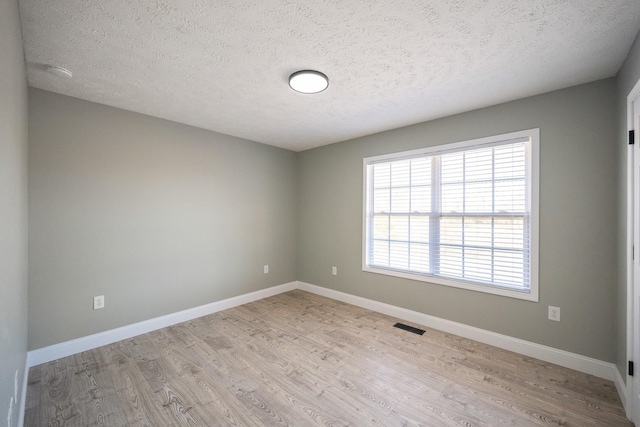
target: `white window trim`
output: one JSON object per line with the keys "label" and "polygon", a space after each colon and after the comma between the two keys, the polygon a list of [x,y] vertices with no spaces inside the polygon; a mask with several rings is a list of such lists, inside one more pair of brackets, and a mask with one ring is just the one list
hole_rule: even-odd
{"label": "white window trim", "polygon": [[[363,158],[363,194],[362,271],[426,282],[480,292],[535,302],[539,302],[539,176],[540,172],[539,151],[540,133],[539,128],[526,130],[465,141],[428,147],[420,149]],[[530,177],[531,205],[530,268],[530,289],[527,291],[477,284],[471,282],[415,273],[411,273],[377,267],[371,267],[367,265],[367,216],[368,212],[367,199],[368,186],[367,177],[367,168],[369,164],[390,159],[396,159],[421,155],[428,155],[432,153],[490,144],[517,138],[529,138],[531,142],[530,146],[531,172]]]}

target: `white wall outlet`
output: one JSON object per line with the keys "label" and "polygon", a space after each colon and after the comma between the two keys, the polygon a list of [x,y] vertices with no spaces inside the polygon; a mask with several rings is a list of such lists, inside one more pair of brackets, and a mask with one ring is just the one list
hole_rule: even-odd
{"label": "white wall outlet", "polygon": [[102,296],[95,296],[94,298],[93,305],[93,309],[95,310],[104,308],[105,304],[105,299],[104,295],[100,295]]}
{"label": "white wall outlet", "polygon": [[560,307],[549,306],[548,309],[548,319],[551,320],[560,322],[560,316],[561,314]]}
{"label": "white wall outlet", "polygon": [[264,274],[268,274],[269,272],[269,265],[264,265],[263,270],[264,270]]}
{"label": "white wall outlet", "polygon": [[333,266],[332,269],[332,275],[335,275],[333,276],[337,275],[337,267]]}

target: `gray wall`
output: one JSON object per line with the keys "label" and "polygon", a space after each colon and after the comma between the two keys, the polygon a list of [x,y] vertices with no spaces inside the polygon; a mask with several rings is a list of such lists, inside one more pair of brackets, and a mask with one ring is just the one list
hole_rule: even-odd
{"label": "gray wall", "polygon": [[[302,152],[299,157],[299,280],[542,344],[611,362],[615,360],[616,307],[617,193],[619,161],[617,151],[615,79],[609,79],[551,93]],[[361,270],[362,222],[362,157],[476,138],[535,127],[541,128],[540,225],[540,302],[536,303],[365,272]],[[558,323],[547,320],[547,305],[561,306],[563,320]],[[331,276],[331,265],[338,266],[338,276]]]}
{"label": "gray wall", "polygon": [[617,299],[616,312],[616,357],[615,362],[626,380],[627,350],[626,342],[627,326],[627,290],[626,275],[628,250],[626,245],[627,235],[627,161],[629,149],[627,143],[627,97],[635,85],[640,79],[640,33],[634,43],[626,60],[617,77],[618,144],[619,169],[617,179],[618,197],[619,201],[618,206],[618,261],[617,265],[618,275],[616,294]]}
{"label": "gray wall", "polygon": [[[29,275],[29,348],[34,349],[296,280],[296,153],[159,119],[31,88],[29,92]],[[106,308],[94,311],[92,305],[94,295],[105,295]],[[270,274],[263,274],[264,264],[270,265]]]}
{"label": "gray wall", "polygon": [[[23,51],[17,4],[16,0],[0,1],[0,418],[2,425],[6,425],[11,398],[16,399],[13,408],[12,425],[17,425],[19,402],[26,358],[27,342],[27,86]],[[19,380],[17,397],[15,395],[14,382],[17,371]]]}

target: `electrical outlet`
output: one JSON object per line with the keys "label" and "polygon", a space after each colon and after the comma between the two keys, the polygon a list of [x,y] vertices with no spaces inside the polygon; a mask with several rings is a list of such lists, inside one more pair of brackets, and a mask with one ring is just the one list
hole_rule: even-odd
{"label": "electrical outlet", "polygon": [[102,296],[95,296],[93,302],[93,309],[95,310],[104,308],[105,304],[105,299],[104,295],[100,295]]}
{"label": "electrical outlet", "polygon": [[268,274],[269,272],[269,265],[264,265],[263,269],[264,273],[264,274]]}
{"label": "electrical outlet", "polygon": [[337,267],[333,266],[332,269],[332,275],[336,276],[337,274]]}
{"label": "electrical outlet", "polygon": [[549,306],[548,309],[548,319],[551,320],[560,322],[561,311],[560,307]]}

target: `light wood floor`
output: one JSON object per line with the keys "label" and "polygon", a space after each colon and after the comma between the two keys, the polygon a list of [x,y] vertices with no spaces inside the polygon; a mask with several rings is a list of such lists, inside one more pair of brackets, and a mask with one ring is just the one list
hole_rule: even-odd
{"label": "light wood floor", "polygon": [[25,426],[234,426],[382,425],[387,426],[524,426],[545,425],[576,426],[629,426],[612,382],[431,329],[421,336],[392,327],[398,319],[301,291],[293,291],[31,368],[29,375],[25,420]]}

